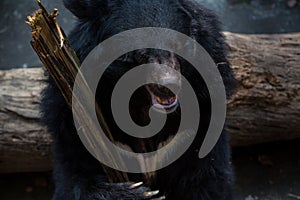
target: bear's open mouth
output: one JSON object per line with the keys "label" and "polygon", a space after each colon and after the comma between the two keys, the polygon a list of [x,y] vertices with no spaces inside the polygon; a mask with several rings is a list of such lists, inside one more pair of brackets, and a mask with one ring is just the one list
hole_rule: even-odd
{"label": "bear's open mouth", "polygon": [[165,112],[170,113],[176,110],[176,109],[178,105],[178,99],[177,95],[176,95],[167,88],[162,86],[160,87],[154,86],[156,87],[150,86],[148,86],[147,89],[151,97],[153,107],[158,111],[165,113]]}

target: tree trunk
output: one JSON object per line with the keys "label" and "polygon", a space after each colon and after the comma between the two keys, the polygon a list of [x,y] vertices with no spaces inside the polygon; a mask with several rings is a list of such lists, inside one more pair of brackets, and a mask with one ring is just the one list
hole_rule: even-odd
{"label": "tree trunk", "polygon": [[[225,33],[226,39],[231,49],[230,56],[230,61],[239,82],[237,91],[228,103],[227,128],[231,138],[231,145],[236,146],[248,145],[281,140],[300,138],[300,34],[262,35],[248,35]],[[45,77],[41,68],[0,70],[0,173],[36,171],[51,170],[51,137],[39,123],[40,113],[39,115],[40,92],[45,86]]]}
{"label": "tree trunk", "polygon": [[274,141],[294,139],[300,137],[300,34],[249,35],[225,33],[227,42],[231,48],[231,52],[229,58],[239,83],[236,93],[229,102],[228,109],[227,123],[232,145],[247,145]]}

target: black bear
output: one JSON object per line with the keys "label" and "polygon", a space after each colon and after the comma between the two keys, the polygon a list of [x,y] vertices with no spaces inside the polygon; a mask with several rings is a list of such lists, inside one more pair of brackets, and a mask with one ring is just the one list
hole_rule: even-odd
{"label": "black bear", "polygon": [[[176,134],[180,120],[180,105],[176,106],[176,95],[166,88],[158,85],[149,85],[139,88],[132,96],[130,103],[130,113],[132,118],[137,124],[142,125],[149,123],[148,109],[154,102],[165,108],[174,107],[176,111],[168,113],[166,124],[159,134],[146,139],[131,137],[120,130],[114,121],[110,108],[111,94],[114,86],[121,76],[136,66],[147,63],[159,63],[173,68],[183,74],[189,81],[196,93],[200,108],[201,118],[197,135],[189,149],[177,160],[170,165],[153,173],[150,177],[143,174],[129,174],[130,182],[122,183],[110,183],[99,162],[86,150],[77,134],[71,111],[60,92],[50,77],[48,86],[44,91],[42,103],[42,109],[43,121],[53,135],[54,143],[53,147],[55,192],[53,200],[95,200],[149,199],[163,196],[167,199],[177,200],[231,200],[234,178],[231,164],[230,151],[225,130],[222,134],[212,151],[203,159],[198,159],[198,152],[207,130],[210,120],[211,104],[207,87],[200,74],[184,59],[173,53],[155,49],[141,49],[126,54],[115,60],[105,72],[99,83],[96,99],[102,109],[103,114],[111,129],[115,140],[129,147],[135,152],[141,152],[154,151],[167,142]],[[144,27],[161,27],[175,30],[193,38],[204,47],[216,64],[222,76],[226,91],[227,97],[231,95],[235,84],[234,76],[226,57],[226,44],[220,30],[220,24],[214,13],[195,2],[187,0],[64,0],[65,5],[77,18],[76,25],[69,35],[69,39],[79,58],[81,63],[92,49],[104,40],[122,31]],[[169,80],[164,73],[159,73],[158,78],[163,79],[169,83],[180,86],[180,80],[176,76]],[[141,181],[145,182],[143,186],[131,188],[132,184]],[[159,190],[159,194],[152,196],[144,192]]]}

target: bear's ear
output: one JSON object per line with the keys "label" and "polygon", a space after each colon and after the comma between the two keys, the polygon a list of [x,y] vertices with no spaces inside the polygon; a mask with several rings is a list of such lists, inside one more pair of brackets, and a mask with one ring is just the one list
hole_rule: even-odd
{"label": "bear's ear", "polygon": [[63,2],[66,8],[71,11],[74,15],[80,19],[85,18],[91,18],[99,16],[104,15],[108,12],[107,1],[108,0],[63,0]]}
{"label": "bear's ear", "polygon": [[194,36],[196,40],[198,36],[202,37],[201,36],[201,34],[206,34],[212,31],[220,31],[221,24],[220,23],[218,18],[214,13],[213,11],[204,7],[199,3],[195,1],[187,0],[179,0],[181,7],[182,10],[190,19],[191,36]]}

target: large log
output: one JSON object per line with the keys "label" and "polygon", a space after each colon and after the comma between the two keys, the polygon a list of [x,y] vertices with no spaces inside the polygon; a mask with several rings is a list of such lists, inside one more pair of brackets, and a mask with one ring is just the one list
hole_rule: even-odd
{"label": "large log", "polygon": [[[229,102],[227,122],[232,146],[248,145],[281,140],[300,138],[300,34],[262,35],[248,35],[225,33],[227,41],[231,49],[230,60],[239,82],[237,91]],[[0,70],[0,173],[36,171],[51,170],[51,137],[44,127],[39,124],[40,114],[39,114],[40,92],[45,86],[45,77],[42,68]]]}
{"label": "large log", "polygon": [[50,151],[51,139],[50,134],[47,133],[45,128],[41,126],[39,122],[40,116],[39,112],[40,94],[41,90],[45,87],[45,77],[41,68],[33,68],[29,69],[0,70],[0,172],[4,173],[9,172],[36,171],[51,170],[51,155]]}
{"label": "large log", "polygon": [[227,119],[228,123],[228,130],[231,136],[231,143],[236,146],[241,145],[247,145],[274,141],[294,139],[300,137],[300,33],[290,34],[258,35],[246,35],[229,33],[225,33],[227,41],[231,49],[230,58],[231,63],[239,83],[236,93],[229,102]]}

